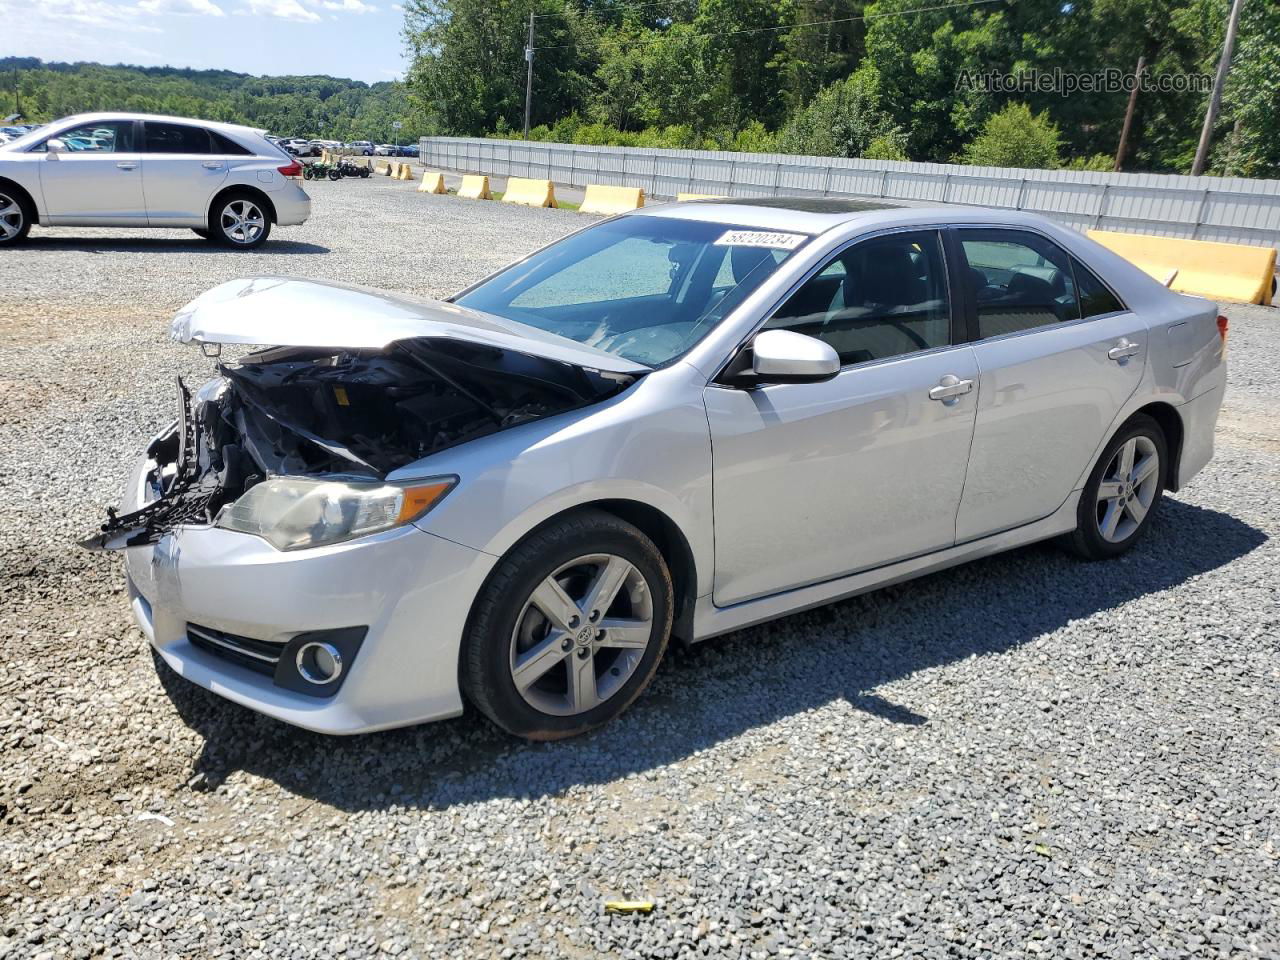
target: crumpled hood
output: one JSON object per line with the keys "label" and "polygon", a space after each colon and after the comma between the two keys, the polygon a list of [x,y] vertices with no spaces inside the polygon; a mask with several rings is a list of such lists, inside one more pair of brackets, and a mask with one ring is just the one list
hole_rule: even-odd
{"label": "crumpled hood", "polygon": [[173,339],[183,342],[361,349],[381,349],[396,341],[417,338],[443,338],[483,344],[601,371],[632,374],[646,373],[652,368],[531,326],[445,302],[388,293],[355,285],[280,277],[258,277],[232,280],[206,291],[179,310],[171,325]]}

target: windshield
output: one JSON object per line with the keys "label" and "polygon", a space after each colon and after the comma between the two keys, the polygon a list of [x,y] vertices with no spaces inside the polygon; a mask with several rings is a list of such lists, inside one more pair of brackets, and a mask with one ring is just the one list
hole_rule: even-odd
{"label": "windshield", "polygon": [[700,340],[809,238],[806,234],[768,232],[721,223],[632,215],[612,220],[574,234],[472,288],[455,300],[461,305],[524,323],[628,359],[656,367],[679,356]]}

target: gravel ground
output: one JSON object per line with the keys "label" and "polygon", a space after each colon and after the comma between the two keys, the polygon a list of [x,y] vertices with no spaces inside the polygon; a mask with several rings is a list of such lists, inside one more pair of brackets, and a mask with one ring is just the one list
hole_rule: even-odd
{"label": "gravel ground", "polygon": [[[409,185],[376,180],[312,186],[317,216],[254,255],[217,252],[184,232],[34,231],[30,246],[4,253],[0,337],[0,957],[146,957],[599,956],[1243,957],[1280,955],[1280,823],[1277,819],[1280,511],[1280,310],[1231,307],[1231,385],[1213,465],[1166,506],[1141,548],[1110,565],[1083,565],[1045,544],[671,653],[650,690],[618,724],[582,740],[534,747],[500,736],[476,717],[344,741],[306,734],[216,699],[159,667],[126,614],[118,560],[75,548],[119,489],[127,462],[170,414],[174,374],[201,375],[208,362],[166,340],[170,313],[202,288],[249,272],[331,277],[437,296],[584,222],[579,215],[418,196]],[[612,896],[655,900],[651,916],[606,916],[601,902]]]}

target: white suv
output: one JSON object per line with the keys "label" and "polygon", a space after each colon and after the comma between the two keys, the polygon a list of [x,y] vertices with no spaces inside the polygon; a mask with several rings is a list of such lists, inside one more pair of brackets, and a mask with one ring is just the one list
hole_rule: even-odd
{"label": "white suv", "polygon": [[296,180],[302,173],[301,165],[255,130],[243,126],[182,118],[119,113],[73,115],[0,146],[0,247],[20,242],[35,222],[44,226],[189,227],[201,236],[233,248],[250,249],[265,243],[273,225],[302,225],[310,216],[310,198]]}

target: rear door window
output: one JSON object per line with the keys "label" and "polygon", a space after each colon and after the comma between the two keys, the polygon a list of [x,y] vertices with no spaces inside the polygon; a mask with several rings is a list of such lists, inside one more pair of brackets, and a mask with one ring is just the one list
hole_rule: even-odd
{"label": "rear door window", "polygon": [[1081,318],[1079,300],[1070,258],[1060,247],[1041,236],[1024,231],[992,229],[959,229],[958,234],[967,262],[966,279],[970,286],[972,300],[976,305],[978,339],[997,337]]}
{"label": "rear door window", "polygon": [[148,153],[163,154],[208,155],[214,153],[209,132],[206,128],[189,125],[147,121],[145,125],[145,148]]}

